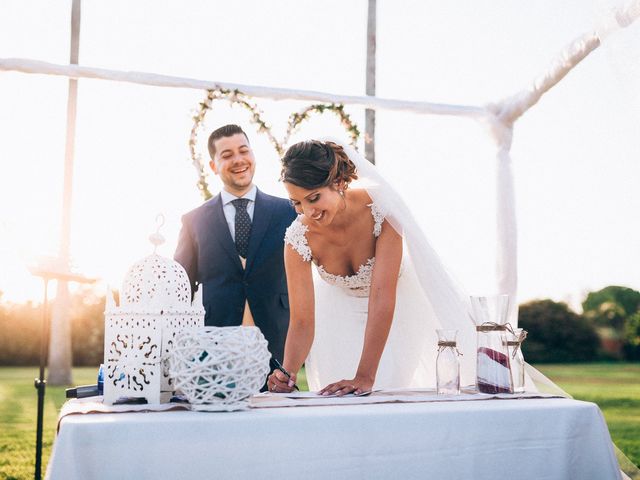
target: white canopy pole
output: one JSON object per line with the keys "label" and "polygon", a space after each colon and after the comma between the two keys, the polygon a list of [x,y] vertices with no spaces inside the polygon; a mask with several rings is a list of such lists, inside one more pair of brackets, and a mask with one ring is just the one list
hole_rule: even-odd
{"label": "white canopy pole", "polygon": [[538,102],[542,95],[552,88],[592,51],[600,45],[600,41],[595,33],[589,33],[577,39],[565,48],[552,64],[550,68],[528,88],[495,104],[487,106],[495,115],[492,120],[491,131],[497,146],[497,176],[496,180],[497,198],[496,223],[497,231],[497,249],[496,266],[497,288],[500,293],[508,293],[510,298],[509,320],[513,327],[517,326],[518,314],[517,291],[518,287],[517,248],[517,219],[515,201],[515,190],[512,161],[510,151],[512,142],[514,122],[530,108]]}
{"label": "white canopy pole", "polygon": [[[48,382],[52,385],[70,385],[72,381],[72,353],[70,317],[70,303],[67,279],[58,279],[56,300],[52,312],[48,365],[49,363]],[[64,269],[69,270],[70,266],[70,239],[75,140],[77,95],[78,80],[70,77],[68,90],[67,119],[64,171],[63,198],[61,228],[61,236],[59,250],[59,260]],[[70,59],[70,64],[77,64],[79,59],[79,43],[81,8],[81,0],[73,0],[72,5]]]}
{"label": "white canopy pole", "polygon": [[515,191],[510,151],[513,133],[513,124],[529,109],[537,103],[542,96],[559,82],[575,67],[600,45],[605,31],[608,36],[613,31],[627,27],[640,17],[640,0],[632,0],[613,10],[608,18],[603,22],[604,26],[577,38],[566,47],[552,63],[546,72],[533,82],[531,86],[508,98],[487,106],[494,114],[490,119],[491,132],[497,145],[497,194],[498,198],[496,215],[497,231],[497,253],[496,266],[498,291],[509,294],[512,299],[509,318],[514,327],[517,323],[517,228],[515,204]]}
{"label": "white canopy pole", "polygon": [[202,90],[221,88],[231,90],[238,90],[249,96],[277,100],[296,100],[340,103],[375,109],[397,110],[423,114],[465,116],[463,117],[482,118],[490,113],[483,107],[411,101],[364,96],[337,95],[325,92],[298,90],[203,80],[133,71],[128,72],[75,65],[62,65],[28,59],[12,58],[0,58],[0,71],[17,71],[22,73],[56,75],[74,78],[92,78],[163,87],[182,88]]}

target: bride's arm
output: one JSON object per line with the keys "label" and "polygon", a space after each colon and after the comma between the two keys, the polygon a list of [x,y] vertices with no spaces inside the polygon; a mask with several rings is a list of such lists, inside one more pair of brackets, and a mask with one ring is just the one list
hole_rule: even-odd
{"label": "bride's arm", "polygon": [[291,372],[298,372],[307,357],[313,341],[314,334],[315,306],[313,281],[310,261],[306,261],[288,244],[285,248],[284,258],[289,297],[290,315],[290,320],[285,347],[284,367]]}
{"label": "bride's arm", "polygon": [[[286,339],[283,366],[294,377],[300,369],[308,354],[314,338],[314,291],[310,261],[305,261],[298,252],[293,249],[291,245],[285,245],[284,259],[287,281],[289,298],[290,318],[288,331]],[[291,391],[292,389],[284,375],[276,371],[269,377],[269,382],[276,383],[277,391]]]}
{"label": "bride's arm", "polygon": [[376,242],[375,262],[373,271],[363,349],[355,378],[362,378],[371,381],[371,387],[374,382],[380,359],[386,343],[392,322],[396,299],[396,291],[399,272],[402,256],[402,238],[391,226],[388,222],[383,222],[382,231]]}

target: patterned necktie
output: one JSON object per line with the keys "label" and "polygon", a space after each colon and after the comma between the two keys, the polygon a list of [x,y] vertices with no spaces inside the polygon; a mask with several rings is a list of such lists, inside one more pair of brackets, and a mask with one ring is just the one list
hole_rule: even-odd
{"label": "patterned necktie", "polygon": [[248,251],[249,238],[251,227],[251,220],[246,208],[249,200],[244,198],[240,198],[232,201],[235,208],[235,243],[238,254],[242,257],[246,259]]}

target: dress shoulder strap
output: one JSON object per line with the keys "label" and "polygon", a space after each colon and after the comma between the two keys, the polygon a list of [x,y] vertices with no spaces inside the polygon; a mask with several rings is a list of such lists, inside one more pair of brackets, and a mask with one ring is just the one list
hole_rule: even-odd
{"label": "dress shoulder strap", "polygon": [[376,238],[381,234],[382,226],[385,219],[385,215],[381,208],[375,203],[372,203],[367,205],[371,208],[371,212],[374,220],[374,226],[373,233]]}
{"label": "dress shoulder strap", "polygon": [[286,230],[284,239],[285,243],[291,245],[294,250],[306,261],[312,261],[312,252],[307,242],[306,233],[308,231],[308,227],[301,222],[300,217],[297,217]]}

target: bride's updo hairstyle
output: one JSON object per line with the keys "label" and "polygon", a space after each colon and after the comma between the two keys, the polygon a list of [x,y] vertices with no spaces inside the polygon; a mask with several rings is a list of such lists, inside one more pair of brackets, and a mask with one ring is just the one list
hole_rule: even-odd
{"label": "bride's updo hairstyle", "polygon": [[358,178],[355,165],[345,152],[342,146],[329,141],[325,142],[312,140],[297,143],[289,148],[282,159],[281,180],[305,189],[314,189],[333,185],[343,182],[346,189],[350,182]]}

